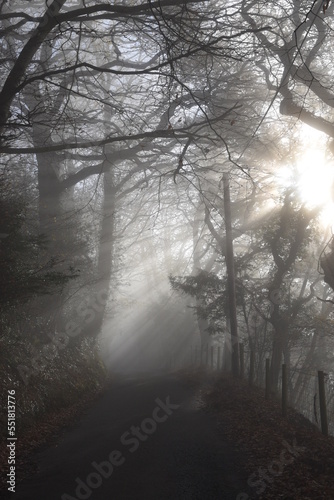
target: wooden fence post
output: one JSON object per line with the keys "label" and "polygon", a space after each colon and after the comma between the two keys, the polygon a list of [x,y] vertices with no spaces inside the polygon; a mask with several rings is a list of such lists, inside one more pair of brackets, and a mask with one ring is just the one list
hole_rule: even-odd
{"label": "wooden fence post", "polygon": [[217,353],[217,370],[220,371],[221,354],[221,348],[222,347],[218,346]]}
{"label": "wooden fence post", "polygon": [[249,377],[249,386],[252,386],[254,381],[254,377],[255,359],[255,354],[253,349],[251,347],[250,354],[250,360]]}
{"label": "wooden fence post", "polygon": [[288,390],[287,371],[287,366],[286,364],[282,364],[282,416],[286,418],[287,412],[288,394]]}
{"label": "wooden fence post", "polygon": [[320,411],[321,421],[321,427],[322,433],[326,436],[328,436],[328,421],[327,417],[326,398],[325,391],[324,372],[322,371],[318,371],[319,396]]}
{"label": "wooden fence post", "polygon": [[209,357],[208,344],[206,344],[206,358],[205,365],[207,368],[209,363],[207,362],[209,361],[208,359]]}
{"label": "wooden fence post", "polygon": [[240,378],[243,379],[244,377],[244,345],[243,343],[239,343],[239,348],[240,366]]}
{"label": "wooden fence post", "polygon": [[266,361],[265,374],[265,399],[269,399],[270,395],[270,361],[267,357]]}

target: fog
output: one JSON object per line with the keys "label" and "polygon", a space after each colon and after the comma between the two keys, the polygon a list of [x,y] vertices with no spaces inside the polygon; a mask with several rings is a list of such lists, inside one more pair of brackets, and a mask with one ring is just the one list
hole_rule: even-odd
{"label": "fog", "polygon": [[[135,281],[120,289],[113,297],[113,302],[107,307],[108,311],[102,330],[100,346],[101,356],[106,366],[111,373],[161,372],[179,369],[188,365],[192,346],[200,344],[199,332],[191,299],[172,291],[168,279],[168,275],[159,275],[158,281],[154,284],[150,281],[144,271],[137,274]],[[153,268],[157,264],[150,260],[150,264]]]}
{"label": "fog", "polygon": [[[118,400],[127,405],[135,392],[134,385],[123,395],[120,380],[146,376],[152,389],[142,393],[144,412],[151,411],[148,427],[157,428],[165,403],[149,407],[154,391],[172,389],[184,406],[179,419],[186,428],[187,415],[199,436],[202,418],[188,402],[197,398],[176,381],[193,379],[196,383],[231,380],[241,392],[249,386],[265,393],[266,401],[283,401],[326,434],[324,411],[328,411],[327,433],[334,435],[334,66],[329,48],[334,37],[334,1],[244,2],[183,0],[97,2],[93,0],[5,1],[0,2],[0,30],[2,38],[0,85],[0,370],[3,409],[8,407],[7,395],[17,397],[16,416],[21,435],[44,428],[42,422],[76,414],[85,403],[110,390],[108,408]],[[197,458],[192,461],[187,451],[182,450],[195,471],[203,452],[210,463],[210,454],[204,442],[199,447],[188,437]],[[111,408],[114,440],[120,431],[118,422],[131,420],[134,413],[117,415]],[[197,492],[193,475],[189,498],[205,498]],[[80,483],[84,491],[75,496],[88,498],[94,489]],[[102,402],[99,415],[103,430],[108,433]],[[181,496],[183,488],[164,492],[173,499]],[[120,488],[120,498],[133,498],[133,492]],[[1,440],[6,444],[8,425],[4,425]],[[57,451],[46,467],[54,470]],[[152,443],[151,458],[160,455]],[[151,375],[160,373],[161,387]],[[50,500],[46,493],[32,497]],[[106,486],[101,499],[109,498]],[[64,493],[61,500],[75,498]]]}

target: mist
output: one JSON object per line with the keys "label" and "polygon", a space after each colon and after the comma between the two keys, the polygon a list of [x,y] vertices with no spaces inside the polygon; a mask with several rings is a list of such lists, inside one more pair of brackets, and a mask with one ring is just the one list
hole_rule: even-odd
{"label": "mist", "polygon": [[20,500],[143,499],[199,498],[245,500],[261,495],[267,498],[332,498],[334,414],[334,133],[333,117],[334,85],[330,47],[334,32],[334,2],[249,2],[180,0],[97,2],[93,0],[58,0],[26,2],[0,1],[0,28],[2,39],[0,83],[0,349],[1,398],[0,473],[4,494]]}

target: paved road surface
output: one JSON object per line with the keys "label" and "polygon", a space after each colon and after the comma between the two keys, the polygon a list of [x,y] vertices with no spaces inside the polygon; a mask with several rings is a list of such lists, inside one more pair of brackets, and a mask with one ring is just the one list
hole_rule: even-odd
{"label": "paved road surface", "polygon": [[111,386],[80,419],[75,426],[65,431],[54,446],[34,454],[38,465],[38,473],[17,487],[16,493],[10,496],[14,500],[135,500],[196,499],[200,500],[213,499],[235,500],[239,491],[246,491],[245,480],[236,472],[238,459],[230,445],[226,443],[222,429],[218,429],[215,417],[199,408],[197,391],[184,385],[173,375],[124,379]]}

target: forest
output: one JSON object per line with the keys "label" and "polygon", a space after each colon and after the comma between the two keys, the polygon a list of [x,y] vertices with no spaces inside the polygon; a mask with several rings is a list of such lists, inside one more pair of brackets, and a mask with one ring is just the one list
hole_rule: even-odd
{"label": "forest", "polygon": [[[334,37],[333,2],[297,0],[242,1],[202,0],[24,0],[0,0],[1,61],[0,92],[1,167],[0,174],[0,359],[2,406],[7,405],[7,389],[16,390],[18,426],[25,430],[42,414],[65,406],[102,386],[108,374],[179,370],[194,362],[194,352],[220,347],[222,369],[238,375],[238,345],[243,343],[246,374],[252,366],[255,386],[264,386],[266,358],[270,360],[270,381],[272,395],[281,389],[281,363],[287,364],[289,404],[317,425],[319,421],[317,370],[325,372],[329,432],[334,433],[334,88],[330,44]],[[235,310],[231,310],[231,277],[227,271],[228,255],[232,247]],[[2,429],[7,432],[7,414],[1,414]],[[233,323],[239,342],[233,340]]]}

